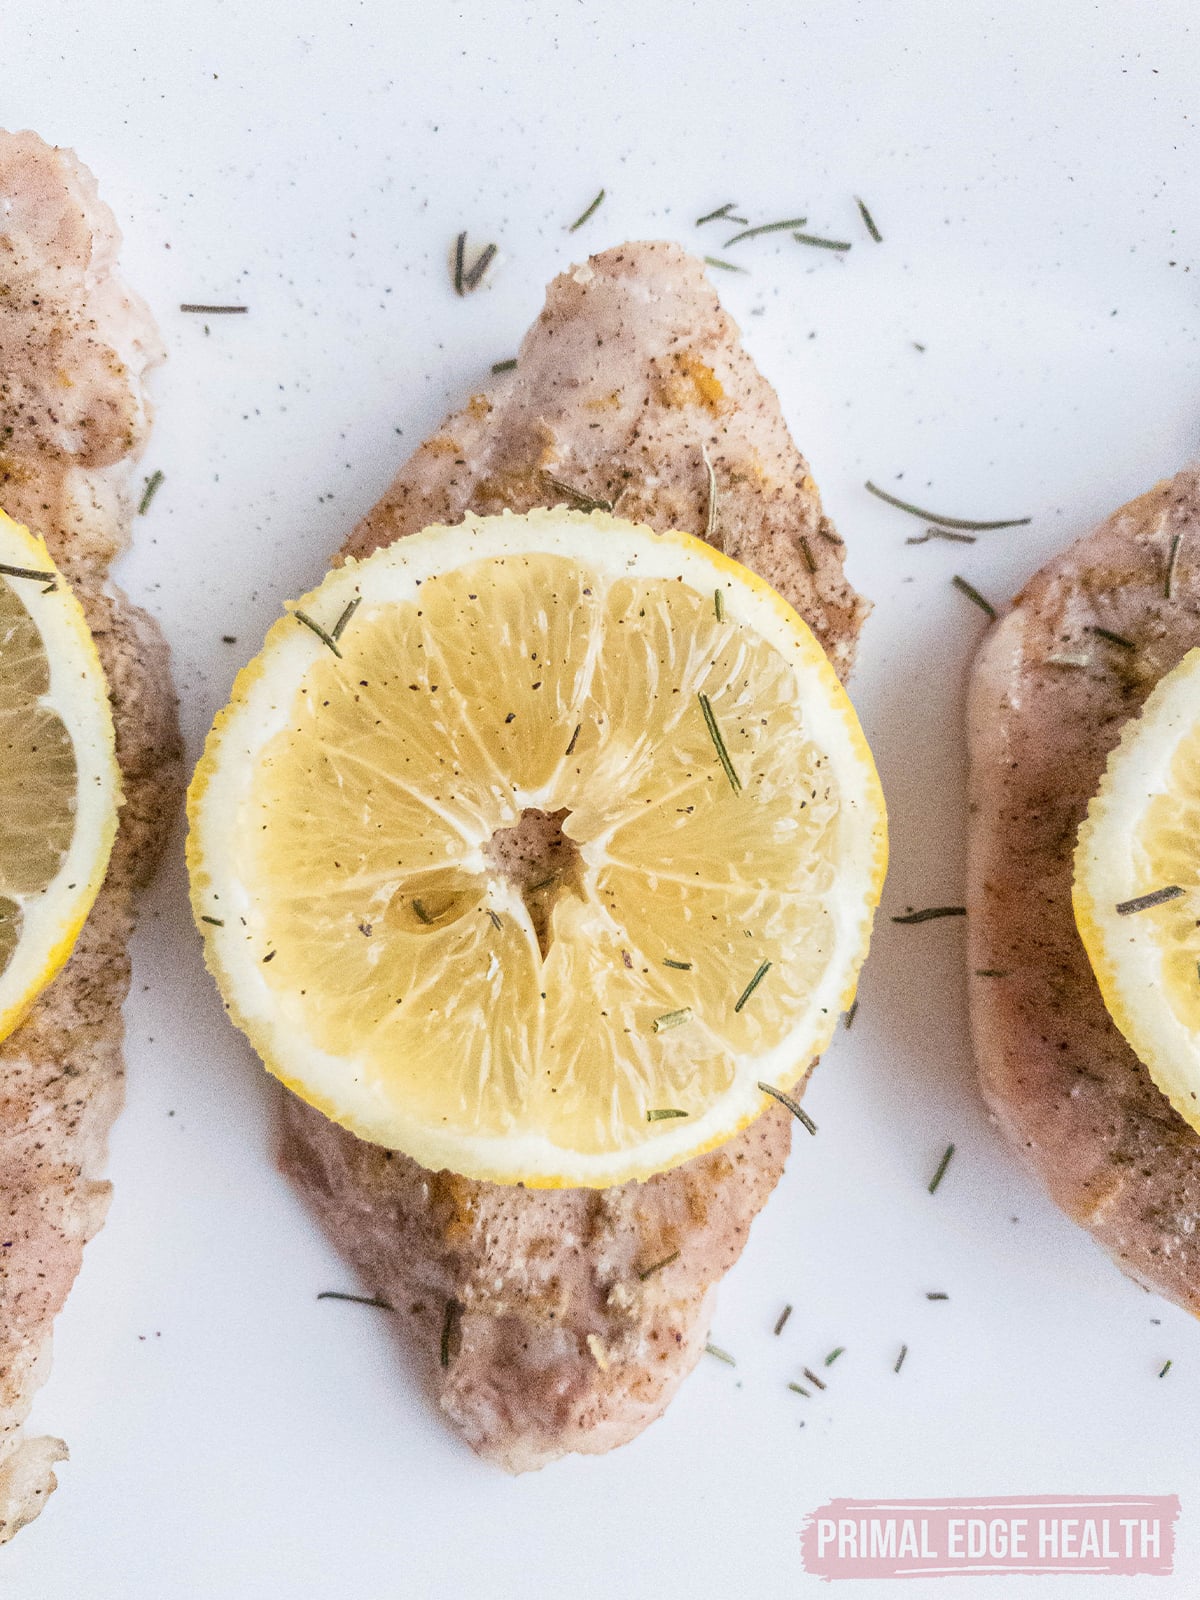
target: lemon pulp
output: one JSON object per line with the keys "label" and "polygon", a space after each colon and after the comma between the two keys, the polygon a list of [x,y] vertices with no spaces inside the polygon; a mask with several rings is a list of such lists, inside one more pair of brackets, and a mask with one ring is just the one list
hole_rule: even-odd
{"label": "lemon pulp", "polygon": [[10,1034],[67,959],[103,879],[115,833],[119,792],[112,721],[102,669],[80,606],[40,540],[0,512],[0,748],[5,756],[0,766],[0,1039]]}
{"label": "lemon pulp", "polygon": [[764,1105],[758,1079],[789,1086],[824,1042],[856,978],[882,873],[882,806],[870,757],[845,696],[810,632],[767,587],[695,541],[562,512],[502,518],[418,536],[336,574],[275,630],[210,745],[193,786],[191,851],[195,902],[226,997],[271,1067],[316,1104],[364,1135],[476,1175],[537,1182],[608,1182],[643,1173],[727,1136]]}
{"label": "lemon pulp", "polygon": [[40,634],[10,579],[0,577],[0,746],[6,755],[0,774],[0,972],[8,968],[20,940],[25,900],[46,889],[65,859],[74,831],[76,767],[71,739],[58,713],[42,702],[50,687],[49,666]]}

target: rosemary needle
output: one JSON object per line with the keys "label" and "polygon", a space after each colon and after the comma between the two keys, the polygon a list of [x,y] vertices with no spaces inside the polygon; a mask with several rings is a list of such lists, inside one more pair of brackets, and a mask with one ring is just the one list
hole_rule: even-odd
{"label": "rosemary needle", "polygon": [[0,563],[0,574],[7,576],[25,578],[41,582],[51,588],[55,587],[56,579],[56,573]]}
{"label": "rosemary needle", "polygon": [[497,375],[517,369],[517,358],[509,358],[492,364],[491,369],[492,373]]}
{"label": "rosemary needle", "polygon": [[145,515],[159,488],[164,480],[165,474],[160,470],[156,470],[151,476],[146,479],[144,491],[138,506],[138,515]]}
{"label": "rosemary needle", "polygon": [[[660,1033],[681,1025],[690,1020],[692,1015],[691,1007],[684,1007],[655,1018],[653,1022],[653,1029],[654,1033]],[[687,1115],[683,1112],[664,1113],[670,1115]],[[653,1120],[649,1112],[648,1117]]]}
{"label": "rosemary needle", "polygon": [[694,226],[699,227],[715,220],[725,219],[738,224],[745,224],[748,219],[732,214],[738,202],[728,202],[714,210],[696,219]]}
{"label": "rosemary needle", "polygon": [[793,1308],[790,1303],[785,1305],[778,1318],[774,1326],[774,1331],[775,1336],[779,1336],[791,1315]]}
{"label": "rosemary needle", "polygon": [[821,1390],[825,1390],[827,1386],[823,1380],[808,1367],[803,1367],[802,1372],[806,1380],[811,1383],[817,1388]]}
{"label": "rosemary needle", "polygon": [[759,1082],[757,1086],[762,1092],[775,1099],[785,1106],[801,1123],[810,1134],[815,1135],[818,1130],[816,1124],[803,1109],[797,1100],[781,1091],[763,1082]]}
{"label": "rosemary needle", "polygon": [[1142,911],[1174,900],[1184,895],[1185,891],[1181,886],[1171,885],[1117,904],[1115,908],[1117,914],[1122,916]]}
{"label": "rosemary needle", "polygon": [[845,1347],[838,1347],[833,1349],[824,1359],[824,1365],[827,1367],[831,1366],[841,1355],[845,1353]]}
{"label": "rosemary needle", "polygon": [[199,920],[207,924],[218,927],[224,927],[224,920],[206,915],[202,915]]}
{"label": "rosemary needle", "polygon": [[682,1118],[686,1118],[689,1114],[686,1110],[674,1108],[653,1108],[646,1111],[646,1122],[654,1122]]}
{"label": "rosemary needle", "polygon": [[984,521],[950,517],[933,513],[902,500],[881,489],[869,480],[864,484],[867,491],[889,504],[912,515],[945,528],[976,532],[989,531],[1027,525],[1033,520],[1028,516],[1020,518]]}
{"label": "rosemary needle", "polygon": [[903,1365],[908,1352],[908,1348],[907,1344],[902,1344],[893,1369],[895,1373],[899,1373]]}
{"label": "rosemary needle", "polygon": [[806,1398],[812,1398],[811,1393],[796,1382],[789,1382],[787,1386],[790,1391],[795,1392]]}
{"label": "rosemary needle", "polygon": [[882,236],[866,204],[861,198],[856,196],[856,202],[862,219],[871,238],[876,242],[882,242]]}
{"label": "rosemary needle", "polygon": [[955,542],[967,544],[973,544],[978,541],[975,536],[937,527],[930,527],[921,535],[911,536],[905,539],[906,545],[915,546],[937,539],[950,542]]}
{"label": "rosemary needle", "polygon": [[1102,639],[1120,648],[1130,651],[1134,651],[1138,648],[1135,642],[1100,625],[1089,625],[1087,630]]}
{"label": "rosemary needle", "polygon": [[345,629],[362,602],[362,596],[358,593],[347,604],[340,615],[329,636],[335,644],[340,639]]}
{"label": "rosemary needle", "polygon": [[317,1300],[335,1300],[365,1305],[390,1311],[394,1309],[390,1303],[380,1297],[359,1295],[335,1291],[321,1291],[316,1295]]}
{"label": "rosemary needle", "polygon": [[490,243],[483,248],[473,264],[462,276],[462,293],[472,292],[479,287],[498,252],[498,248],[494,243]]}
{"label": "rosemary needle", "polygon": [[722,1362],[731,1366],[736,1366],[736,1359],[726,1351],[708,1341],[705,1346],[705,1352],[714,1357]]}
{"label": "rosemary needle", "polygon": [[603,186],[587,207],[569,227],[567,231],[573,233],[581,227],[590,219],[605,200],[606,192]]}
{"label": "rosemary needle", "polygon": [[299,622],[315,634],[332,652],[336,656],[341,660],[341,652],[338,648],[336,639],[305,612],[295,609],[291,614]]}
{"label": "rosemary needle", "polygon": [[772,964],[770,960],[762,961],[735,1004],[734,1012],[739,1014],[756,989],[766,976],[770,969]]}
{"label": "rosemary needle", "polygon": [[804,233],[797,232],[793,234],[794,240],[803,244],[840,253],[848,252],[852,247],[851,242],[829,239]]}
{"label": "rosemary needle", "polygon": [[716,257],[706,255],[703,259],[707,265],[724,271],[738,273],[746,273],[748,269]]}
{"label": "rosemary needle", "polygon": [[230,304],[226,305],[191,303],[183,303],[179,308],[182,313],[192,313],[214,315],[245,314],[248,310],[248,306]]}
{"label": "rosemary needle", "polygon": [[578,508],[588,512],[599,510],[609,512],[613,511],[613,502],[592,496],[544,470],[541,474],[543,480],[575,502]]}
{"label": "rosemary needle", "polygon": [[931,1195],[936,1192],[944,1177],[955,1151],[955,1143],[949,1143],[928,1185],[928,1191]]}
{"label": "rosemary needle", "polygon": [[730,785],[736,794],[742,791],[742,783],[733,766],[722,736],[708,696],[703,692],[698,692],[698,698],[706,726]]}
{"label": "rosemary needle", "polygon": [[953,586],[992,620],[996,620],[997,614],[995,607],[972,585],[960,575],[956,574],[951,581]]}
{"label": "rosemary needle", "polygon": [[966,916],[967,912],[965,906],[941,906],[927,908],[917,911],[890,917],[893,923],[910,925],[947,917]]}
{"label": "rosemary needle", "polygon": [[746,228],[725,241],[723,247],[727,248],[736,243],[757,236],[782,231],[787,231],[803,227],[807,221],[807,217],[799,217]]}
{"label": "rosemary needle", "polygon": [[1157,1374],[1160,1379],[1164,1377],[1170,1369],[1173,1364],[1173,1359],[1168,1359]]}
{"label": "rosemary needle", "polygon": [[681,1251],[677,1249],[674,1252],[643,1270],[638,1271],[637,1275],[640,1281],[645,1281],[678,1259]]}

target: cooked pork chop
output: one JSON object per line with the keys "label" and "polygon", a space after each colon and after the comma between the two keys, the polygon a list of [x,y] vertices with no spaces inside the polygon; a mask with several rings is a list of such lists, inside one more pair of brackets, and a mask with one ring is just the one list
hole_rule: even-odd
{"label": "cooked pork chop", "polygon": [[0,507],[44,537],[83,605],[110,684],[125,801],[108,875],[69,962],[0,1051],[0,1538],[4,1541],[40,1510],[56,1481],[52,1466],[67,1455],[62,1441],[21,1434],[34,1392],[48,1374],[52,1325],[80,1268],[83,1245],[102,1224],[110,1187],[98,1176],[123,1087],[121,1006],[129,986],[128,946],[135,889],[149,876],[163,844],[182,784],[181,752],[165,645],[155,624],[107,583],[108,566],[128,540],[130,473],[150,426],[141,378],[162,353],[149,312],[113,275],[120,233],[89,172],[67,151],[50,148],[32,133],[0,134]]}
{"label": "cooked pork chop", "polygon": [[[1172,1109],[1109,1016],[1074,922],[1071,895],[1076,834],[1126,720],[1137,712],[1152,688],[1200,639],[1200,471],[1190,469],[1129,504],[1038,572],[985,642],[974,671],[970,703],[969,947],[972,1027],[983,1090],[995,1117],[1064,1210],[1085,1226],[1130,1275],[1200,1315],[1200,1137]],[[1181,539],[1169,599],[1165,580],[1175,534]]]}
{"label": "cooked pork chop", "polygon": [[[742,1252],[750,1224],[779,1178],[790,1143],[790,1115],[777,1106],[720,1149],[647,1181],[603,1190],[529,1191],[428,1171],[403,1155],[365,1144],[290,1095],[284,1105],[282,1163],[373,1291],[392,1306],[426,1361],[441,1407],[477,1451],[514,1472],[537,1468],[569,1451],[600,1453],[627,1441],[659,1415],[704,1348],[717,1282]],[[607,251],[551,283],[544,311],[523,341],[516,370],[454,415],[416,453],[348,542],[345,553],[360,556],[431,523],[561,502],[614,504],[620,515],[661,529],[706,530],[709,504],[707,457],[715,474],[717,503],[713,542],[770,581],[806,618],[844,677],[868,608],[843,578],[841,542],[822,511],[815,483],[788,434],[775,395],[749,359],[697,261],[669,243],[641,243]]]}

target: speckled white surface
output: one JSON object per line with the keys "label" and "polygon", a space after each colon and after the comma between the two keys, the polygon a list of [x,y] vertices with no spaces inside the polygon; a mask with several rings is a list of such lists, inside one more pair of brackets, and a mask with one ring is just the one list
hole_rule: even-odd
{"label": "speckled white surface", "polygon": [[[79,148],[124,223],[126,272],[156,309],[170,348],[147,467],[167,474],[123,577],[168,629],[192,748],[282,600],[309,585],[411,446],[515,347],[550,275],[581,253],[628,237],[668,235],[719,255],[723,230],[691,219],[731,198],[756,220],[807,212],[811,228],[855,241],[845,258],[766,238],[735,248],[750,274],[718,278],[848,541],[850,575],[876,601],[854,690],[890,796],[894,860],[884,911],[961,897],[964,675],[982,620],[947,581],[956,570],[1000,601],[1053,549],[1196,454],[1200,408],[1200,165],[1195,116],[1200,47],[1188,4],[848,0],[451,5],[53,0],[5,20],[2,120]],[[273,1169],[266,1082],[217,1005],[188,922],[178,840],[138,935],[128,1105],[112,1144],[115,1203],[57,1330],[55,1369],[34,1416],[72,1446],[58,1495],[0,1557],[0,1592],[17,1600],[482,1596],[777,1597],[824,1593],[799,1567],[802,1517],[829,1496],[1158,1491],[1183,1495],[1176,1580],[1040,1580],[1047,1593],[1189,1596],[1200,1581],[1200,1328],[1127,1282],[1032,1186],[990,1130],[973,1088],[964,1019],[961,923],[880,927],[853,1030],[831,1049],[806,1102],[818,1120],[723,1289],[713,1336],[739,1364],[704,1363],[665,1418],[627,1450],[511,1482],[475,1461],[428,1410],[379,1317],[314,1295],[352,1281]],[[865,477],[967,517],[1032,513],[1034,524],[965,546],[904,544],[921,527],[864,494]],[[461,225],[505,252],[491,289],[459,302],[448,289],[446,245]],[[847,1347],[819,1400],[801,1400],[785,1383],[838,1344]],[[235,299],[251,314],[209,322],[177,313],[180,301]],[[564,229],[603,183],[609,200],[576,236]],[[886,242],[865,238],[851,196],[867,197]],[[949,1139],[959,1150],[936,1197],[925,1186]],[[928,1584],[935,1600],[976,1592],[955,1579]],[[785,1300],[796,1308],[781,1338],[770,1331]]]}

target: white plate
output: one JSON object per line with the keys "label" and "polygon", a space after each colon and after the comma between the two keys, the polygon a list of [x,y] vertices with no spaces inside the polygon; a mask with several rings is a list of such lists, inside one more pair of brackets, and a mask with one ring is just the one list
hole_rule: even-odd
{"label": "white plate", "polygon": [[[515,348],[552,274],[581,253],[630,237],[667,235],[719,255],[725,232],[692,219],[731,198],[756,220],[806,212],[811,229],[855,241],[845,258],[770,238],[735,247],[751,275],[717,277],[848,542],[850,575],[876,602],[853,688],[890,797],[894,857],[884,912],[962,898],[964,675],[984,619],[948,584],[955,570],[1003,601],[1050,552],[1193,455],[1200,402],[1196,93],[1200,43],[1189,4],[922,3],[684,4],[240,5],[56,0],[4,25],[4,120],[79,148],[126,227],[125,271],[155,307],[170,349],[146,468],[166,475],[122,578],[168,629],[191,750],[283,599],[307,587],[413,445]],[[0,1589],[23,1600],[532,1595],[687,1597],[829,1593],[801,1571],[798,1536],[804,1515],[830,1496],[1182,1492],[1178,1573],[1200,1574],[1195,1514],[1200,1337],[1189,1318],[1135,1288],[1045,1200],[990,1129],[975,1092],[964,1023],[961,922],[879,927],[853,1030],[830,1050],[807,1099],[821,1134],[798,1138],[787,1176],[722,1290],[713,1336],[739,1364],[703,1363],[665,1417],[628,1449],[510,1481],[474,1459],[428,1408],[388,1327],[368,1309],[314,1298],[354,1281],[273,1168],[267,1081],[221,1013],[187,915],[178,840],[144,911],[129,1007],[129,1104],[112,1141],[113,1207],[56,1330],[55,1367],[33,1419],[71,1444],[58,1494],[0,1558]],[[904,544],[921,526],[863,493],[865,477],[948,513],[1035,518],[972,546]],[[492,288],[462,302],[449,292],[446,247],[461,226],[505,252]],[[785,1384],[837,1344],[847,1347],[819,1400],[800,1399]],[[250,315],[209,321],[177,312],[180,301],[247,301]],[[1152,1580],[1094,1580],[1087,1594],[1162,1594]],[[609,198],[577,235],[564,230],[603,183]],[[869,202],[886,243],[865,238],[851,196]],[[925,1186],[948,1140],[958,1151],[937,1195]],[[975,1590],[955,1579],[928,1586],[942,1600]],[[782,1338],[770,1330],[785,1301],[796,1306]]]}

